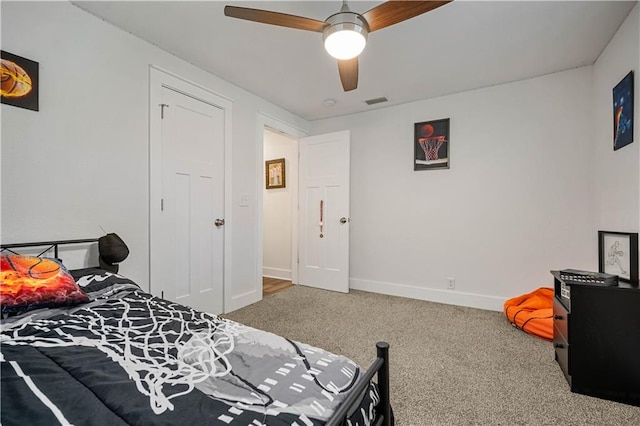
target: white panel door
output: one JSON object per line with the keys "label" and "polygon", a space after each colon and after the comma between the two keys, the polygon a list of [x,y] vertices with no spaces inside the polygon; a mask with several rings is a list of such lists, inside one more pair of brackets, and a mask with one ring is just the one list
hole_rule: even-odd
{"label": "white panel door", "polygon": [[350,133],[346,131],[303,138],[299,142],[300,155],[299,168],[299,284],[347,293],[349,289],[349,207],[350,185]]}
{"label": "white panel door", "polygon": [[224,219],[224,110],[163,86],[162,91],[163,114],[161,135],[162,143],[162,267],[164,273],[155,278],[163,281],[159,286],[163,297],[199,310],[215,314],[223,313],[223,259],[224,227],[215,225],[216,219]]}

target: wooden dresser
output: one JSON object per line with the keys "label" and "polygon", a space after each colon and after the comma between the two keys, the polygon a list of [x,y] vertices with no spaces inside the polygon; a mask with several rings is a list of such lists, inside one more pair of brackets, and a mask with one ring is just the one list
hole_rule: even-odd
{"label": "wooden dresser", "polygon": [[603,398],[640,406],[640,289],[625,283],[609,287],[590,285],[566,285],[560,278],[559,271],[553,271],[555,293],[553,310],[554,314],[554,339],[555,357],[570,386],[572,392]]}

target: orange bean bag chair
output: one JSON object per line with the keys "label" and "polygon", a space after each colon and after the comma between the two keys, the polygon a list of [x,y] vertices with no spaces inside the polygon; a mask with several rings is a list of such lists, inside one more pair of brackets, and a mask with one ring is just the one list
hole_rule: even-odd
{"label": "orange bean bag chair", "polygon": [[512,325],[532,335],[549,341],[553,341],[553,305],[554,289],[544,287],[537,289],[533,292],[509,299],[504,304],[504,313]]}

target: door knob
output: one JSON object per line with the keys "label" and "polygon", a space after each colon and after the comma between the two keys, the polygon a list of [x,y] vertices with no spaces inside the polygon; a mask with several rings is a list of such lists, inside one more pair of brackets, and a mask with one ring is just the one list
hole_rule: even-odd
{"label": "door knob", "polygon": [[350,219],[346,218],[347,217],[343,217],[340,219],[340,223],[342,224],[346,224],[344,223],[350,222]]}
{"label": "door knob", "polygon": [[219,228],[225,224],[225,220],[223,219],[219,219],[219,218],[214,221],[214,225]]}

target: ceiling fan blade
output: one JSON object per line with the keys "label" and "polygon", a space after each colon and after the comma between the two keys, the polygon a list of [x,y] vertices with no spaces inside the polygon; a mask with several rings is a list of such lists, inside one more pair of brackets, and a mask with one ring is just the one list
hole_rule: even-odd
{"label": "ceiling fan blade", "polygon": [[284,27],[318,32],[322,32],[326,25],[325,22],[303,17],[265,10],[246,8],[226,5],[224,9],[225,16]]}
{"label": "ceiling fan blade", "polygon": [[362,14],[369,26],[369,33],[409,19],[437,8],[446,4],[452,1],[413,1],[389,0]]}
{"label": "ceiling fan blade", "polygon": [[340,77],[344,91],[347,92],[356,89],[358,84],[358,57],[346,60],[338,60],[338,66]]}

